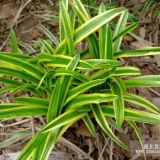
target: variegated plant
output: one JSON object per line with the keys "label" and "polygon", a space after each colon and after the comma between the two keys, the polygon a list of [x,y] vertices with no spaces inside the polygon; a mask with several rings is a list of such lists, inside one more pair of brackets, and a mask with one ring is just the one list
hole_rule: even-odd
{"label": "variegated plant", "polygon": [[[0,52],[0,82],[5,85],[0,91],[9,91],[13,94],[20,93],[14,98],[12,103],[0,104],[0,119],[34,116],[47,116],[47,123],[29,142],[22,151],[17,160],[47,160],[52,150],[59,139],[70,126],[79,120],[83,120],[86,125],[93,136],[96,136],[96,130],[92,120],[95,119],[97,123],[102,129],[112,140],[123,148],[127,149],[127,145],[122,142],[113,132],[111,127],[121,128],[125,121],[134,129],[143,147],[143,138],[139,129],[136,124],[136,122],[146,123],[156,125],[160,125],[160,110],[155,105],[141,97],[128,92],[128,89],[132,87],[160,87],[160,75],[153,75],[141,76],[140,69],[133,67],[124,65],[119,59],[125,57],[133,57],[155,55],[160,53],[160,47],[156,47],[142,48],[134,50],[121,50],[122,37],[136,27],[138,23],[127,23],[128,15],[128,10],[124,8],[117,8],[106,11],[103,4],[100,6],[98,15],[92,18],[86,10],[80,0],[62,0],[60,3],[59,26],[59,41],[43,26],[38,27],[48,36],[50,40],[40,40],[41,46],[41,50],[31,56],[25,54],[19,48],[13,29],[11,32],[12,52],[8,53]],[[128,106],[129,103],[137,105],[143,110],[133,109]],[[28,52],[35,52],[35,49],[23,43]],[[112,26],[114,17],[119,17],[117,24]],[[29,92],[31,96],[21,96],[21,91],[25,92]]]}

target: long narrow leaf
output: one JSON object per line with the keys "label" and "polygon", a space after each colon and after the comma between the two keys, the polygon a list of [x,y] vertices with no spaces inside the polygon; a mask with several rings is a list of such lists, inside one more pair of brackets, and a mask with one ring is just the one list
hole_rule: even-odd
{"label": "long narrow leaf", "polygon": [[121,86],[115,78],[114,81],[115,79],[115,83],[110,84],[111,89],[112,93],[118,96],[117,99],[114,99],[113,104],[115,113],[115,117],[117,125],[118,125],[120,128],[123,122],[124,116],[124,101],[123,94],[123,90]]}
{"label": "long narrow leaf", "polygon": [[123,81],[125,82],[126,87],[160,87],[160,75],[148,75],[144,76],[141,76],[133,78],[131,78],[127,80]]}
{"label": "long narrow leaf", "polygon": [[121,14],[121,12],[125,9],[121,8],[116,8],[118,9],[112,9],[103,13],[98,15],[82,25],[75,31],[74,44],[76,44],[83,40],[84,39],[89,35],[94,32],[108,22],[120,14]]}
{"label": "long narrow leaf", "polygon": [[[103,26],[99,29],[99,44],[100,58],[103,59],[111,59],[113,58],[112,47],[112,35],[111,30],[109,24],[107,24]],[[101,4],[99,12],[100,14],[106,11],[105,6],[104,4]]]}
{"label": "long narrow leaf", "polygon": [[142,48],[133,50],[126,50],[120,51],[115,53],[115,57],[117,58],[124,57],[135,57],[146,56],[155,55],[159,55],[160,53],[160,47],[144,47],[146,48]]}
{"label": "long narrow leaf", "polygon": [[[114,38],[120,33],[123,31],[126,25],[128,18],[128,14],[129,16],[128,10],[124,10],[121,15],[115,29],[113,37]],[[122,39],[122,37],[118,37],[120,38],[117,38],[113,45],[113,48],[114,52],[119,51]]]}
{"label": "long narrow leaf", "polygon": [[67,104],[67,109],[74,108],[80,106],[92,104],[97,104],[101,103],[110,102],[114,100],[117,96],[112,94],[105,94],[95,93],[91,93],[93,94],[88,94],[80,95],[75,98]]}
{"label": "long narrow leaf", "polygon": [[103,130],[112,140],[125,149],[127,149],[127,147],[123,142],[119,140],[120,139],[116,137],[113,132],[109,126],[107,121],[105,117],[103,112],[102,111],[101,107],[98,105],[94,105],[92,108],[93,113],[97,122],[99,125]]}
{"label": "long narrow leaf", "polygon": [[150,102],[144,98],[141,97],[130,93],[125,93],[124,96],[125,101],[127,101],[127,102],[135,104],[143,107],[155,113],[156,113],[160,114],[160,109]]}
{"label": "long narrow leaf", "polygon": [[[126,108],[125,107],[124,114],[124,119],[127,120],[140,122],[145,123],[156,125],[160,125],[160,117],[159,115],[147,112],[134,109]],[[113,106],[104,106],[102,109],[105,115],[109,116],[114,117],[114,113]]]}
{"label": "long narrow leaf", "polygon": [[[52,93],[49,105],[48,114],[48,121],[50,121],[61,113],[63,104],[67,95],[69,87],[70,87],[70,85],[72,78],[71,76],[61,76],[63,77],[59,77],[56,82],[55,87]],[[76,67],[80,59],[80,56],[78,55],[76,56],[75,56],[73,60],[68,64],[67,69],[74,70]]]}
{"label": "long narrow leaf", "polygon": [[69,91],[67,101],[66,99],[66,103],[67,103],[80,94],[84,93],[86,91],[91,88],[95,86],[97,86],[105,82],[105,80],[91,80],[91,81],[84,83],[76,87],[75,87]]}

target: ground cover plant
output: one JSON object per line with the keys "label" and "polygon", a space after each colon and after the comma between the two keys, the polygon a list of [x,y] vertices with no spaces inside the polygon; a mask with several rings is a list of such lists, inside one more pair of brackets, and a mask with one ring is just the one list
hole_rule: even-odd
{"label": "ground cover plant", "polygon": [[[103,4],[99,7],[99,13],[94,18],[89,14],[80,0],[69,0],[71,1],[62,0],[60,3],[59,26],[59,41],[43,26],[40,27],[50,39],[48,40],[39,39],[40,49],[36,54],[32,47],[28,47],[29,56],[20,49],[13,30],[10,33],[12,48],[11,52],[0,52],[0,82],[4,84],[0,92],[9,91],[15,96],[11,103],[0,104],[0,119],[34,116],[45,116],[47,119],[47,123],[30,141],[25,147],[17,159],[21,160],[32,159],[44,160],[48,158],[52,150],[59,139],[70,126],[79,120],[83,120],[86,125],[93,136],[96,136],[95,124],[93,122],[94,119],[106,134],[116,143],[127,150],[127,144],[124,144],[114,133],[111,128],[117,129],[122,128],[123,123],[126,122],[133,127],[143,147],[144,141],[136,122],[148,123],[155,125],[160,125],[160,111],[158,107],[143,98],[129,92],[129,89],[135,87],[160,87],[160,75],[149,75],[141,76],[140,69],[130,66],[126,66],[121,61],[122,58],[155,55],[160,53],[160,47],[149,47],[132,50],[121,50],[122,37],[136,28],[138,24],[135,22],[128,22],[128,10],[124,8],[116,8],[107,10]],[[141,109],[134,109],[129,106],[129,102],[136,105]],[[116,25],[111,24],[117,18]],[[27,96],[21,95],[25,92]]]}

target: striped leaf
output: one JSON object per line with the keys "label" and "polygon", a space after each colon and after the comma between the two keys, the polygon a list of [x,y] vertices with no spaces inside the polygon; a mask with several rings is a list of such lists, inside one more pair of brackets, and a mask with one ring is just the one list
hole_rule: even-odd
{"label": "striped leaf", "polygon": [[66,42],[67,44],[66,43],[67,48],[67,52],[66,53],[68,52],[69,55],[72,56],[74,55],[74,51],[73,40],[73,32],[71,22],[70,16],[67,9],[68,8],[66,4],[67,3],[69,3],[65,1],[67,0],[62,0],[60,3],[60,7],[61,19],[65,35]]}
{"label": "striped leaf", "polygon": [[83,24],[75,31],[74,42],[75,45],[80,42],[92,33],[94,32],[105,24],[107,23],[120,14],[121,14],[124,9],[122,8],[118,8],[116,9],[112,9],[96,16]]}
{"label": "striped leaf", "polygon": [[113,73],[112,76],[123,76],[136,75],[140,75],[141,74],[140,69],[139,69],[135,67],[131,67],[128,66],[124,67],[117,67]]}
{"label": "striped leaf", "polygon": [[42,45],[43,45],[47,52],[48,53],[52,55],[53,54],[55,54],[55,52],[52,46],[51,47],[51,43],[50,45],[46,40],[41,40]]}
{"label": "striped leaf", "polygon": [[133,78],[131,78],[127,80],[124,81],[127,88],[128,87],[160,87],[160,75],[149,75],[145,76],[141,76]]}
{"label": "striped leaf", "polygon": [[[70,62],[71,61],[73,60],[73,57],[61,55],[54,55],[50,56],[46,55],[48,56],[41,56],[37,59],[39,59],[39,63],[47,63],[47,66],[52,67],[56,67],[54,68],[58,67],[61,67],[66,68],[67,66]],[[89,70],[93,69],[92,65],[82,60],[80,60],[78,64],[77,69],[82,69]]]}
{"label": "striped leaf", "polygon": [[9,55],[5,54],[0,54],[0,61],[4,62],[3,61],[16,66],[17,67],[30,74],[34,76],[35,78],[40,79],[41,79],[42,75],[43,77],[43,73],[42,71],[31,64],[25,61],[21,60],[17,58],[15,58]]}
{"label": "striped leaf", "polygon": [[0,110],[0,119],[9,118],[27,117],[30,116],[38,116],[45,115],[47,110],[45,107],[36,106],[24,104],[21,104],[17,106],[17,104],[13,105],[15,104],[12,104],[8,105],[10,104],[4,105],[5,104],[0,104],[1,109]]}
{"label": "striped leaf", "polygon": [[49,103],[46,99],[31,97],[18,97],[14,98],[14,101],[19,103],[23,103],[28,105],[39,106],[46,108],[48,108]]}
{"label": "striped leaf", "polygon": [[116,34],[118,35],[113,38],[113,42],[122,37],[128,33],[129,33],[136,28],[137,28],[138,24],[139,23],[135,22],[129,25],[122,31],[118,34]]}
{"label": "striped leaf", "polygon": [[[160,125],[160,117],[159,115],[147,112],[134,109],[126,108],[125,107],[124,114],[124,119],[127,120],[132,121],[136,122],[134,121],[145,123],[156,125]],[[102,109],[105,115],[107,116],[114,117],[114,111],[113,106],[104,106]]]}
{"label": "striped leaf", "polygon": [[139,128],[134,121],[128,121],[128,122],[130,125],[134,130],[140,142],[142,149],[144,148],[144,139],[142,134]]}
{"label": "striped leaf", "polygon": [[87,115],[83,117],[83,120],[88,129],[92,135],[93,136],[95,137],[96,136],[96,132],[95,127],[90,117],[88,116],[90,115]]}
{"label": "striped leaf", "polygon": [[66,98],[66,103],[67,103],[79,95],[85,92],[91,88],[95,86],[97,86],[105,82],[105,80],[103,80],[97,79],[99,80],[92,80],[88,82],[82,84],[78,86],[71,89],[68,93],[67,100]]}
{"label": "striped leaf", "polygon": [[80,110],[79,111],[74,109],[75,110],[71,110],[67,111],[56,118],[46,125],[41,131],[42,134],[46,132],[52,131],[55,130],[55,129],[65,125],[72,122],[75,122],[85,116],[86,116],[87,113],[84,112]]}
{"label": "striped leaf", "polygon": [[80,95],[76,97],[67,104],[67,110],[72,109],[70,108],[75,108],[79,106],[87,105],[92,104],[96,104],[108,102],[112,102],[116,97],[117,99],[117,96],[112,94],[103,94],[97,93],[93,93],[91,94],[86,94]]}
{"label": "striped leaf", "polygon": [[[112,34],[109,24],[107,24],[103,26],[99,29],[99,42],[100,58],[103,59],[113,59],[112,46]],[[106,11],[104,3],[103,5],[102,3],[99,9],[99,14],[100,14]]]}
{"label": "striped leaf", "polygon": [[30,74],[27,73],[20,69],[16,68],[11,68],[7,66],[4,67],[4,66],[1,67],[0,65],[0,74],[3,75],[8,75],[17,77],[22,79],[25,80],[32,82],[36,84],[39,83],[39,80]]}
{"label": "striped leaf", "polygon": [[141,97],[130,93],[125,93],[124,96],[125,101],[130,102],[128,103],[132,103],[145,108],[155,113],[156,113],[160,114],[160,109],[150,102],[144,98]]}
{"label": "striped leaf", "polygon": [[74,76],[72,77],[82,82],[89,82],[87,81],[91,80],[89,76],[83,74],[77,73],[77,72],[65,69],[57,69],[54,74],[54,77],[67,75],[70,76]]}
{"label": "striped leaf", "polygon": [[[48,120],[50,123],[50,121],[61,113],[63,105],[69,89],[72,78],[71,76],[61,76],[63,77],[59,77],[56,82],[55,87],[52,93],[50,100],[48,111]],[[72,61],[70,61],[69,65],[68,63],[67,69],[74,70],[76,67],[80,59],[80,56],[78,55],[74,57]]]}
{"label": "striped leaf", "polygon": [[112,93],[115,95],[117,95],[117,97],[118,98],[114,99],[113,103],[115,115],[116,122],[119,127],[121,127],[122,123],[123,123],[124,115],[124,102],[123,93],[123,89],[119,83],[115,78],[114,80],[115,82],[111,84],[109,84],[111,88]]}
{"label": "striped leaf", "polygon": [[41,24],[40,24],[36,27],[38,27],[38,29],[42,31],[49,39],[50,40],[52,40],[50,41],[56,45],[58,45],[58,40],[57,39],[53,34],[48,28]]}
{"label": "striped leaf", "polygon": [[116,143],[125,149],[127,149],[127,147],[123,142],[119,140],[120,139],[116,137],[113,132],[109,126],[104,114],[100,106],[98,105],[94,105],[92,108],[93,113],[97,122],[102,129],[109,137],[110,138]]}
{"label": "striped leaf", "polygon": [[[81,23],[82,24],[83,24],[89,20],[90,18],[89,13],[88,15],[87,11],[84,6],[81,2],[80,0],[75,0],[72,2],[73,1],[69,1],[75,11],[76,12],[79,19]],[[88,45],[90,53],[92,58],[99,58],[99,51],[98,44],[98,40],[95,34],[94,33],[89,36],[87,38]]]}
{"label": "striped leaf", "polygon": [[[119,35],[125,28],[128,18],[128,16],[129,14],[127,9],[123,11],[116,26],[113,36],[113,39]],[[116,39],[113,44],[113,51],[115,52],[119,51],[122,39],[122,37],[120,37]]]}
{"label": "striped leaf", "polygon": [[160,53],[160,47],[144,47],[146,48],[142,48],[133,50],[126,50],[120,51],[115,53],[115,57],[117,58],[124,57],[135,57],[146,56],[155,55],[159,55]]}

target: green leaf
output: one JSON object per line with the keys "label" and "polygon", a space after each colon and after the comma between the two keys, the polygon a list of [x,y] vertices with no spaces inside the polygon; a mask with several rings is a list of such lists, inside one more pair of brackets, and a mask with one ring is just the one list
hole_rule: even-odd
{"label": "green leaf", "polygon": [[146,13],[144,12],[147,11],[149,8],[149,6],[150,8],[153,2],[153,0],[146,0],[143,6],[142,10],[142,14]]}
{"label": "green leaf", "polygon": [[92,79],[106,79],[112,76],[115,77],[124,76],[135,75],[139,75],[141,74],[139,69],[135,67],[130,67],[126,66],[128,67],[118,67],[111,69],[113,68],[102,69],[98,71],[93,73],[91,76]]}
{"label": "green leaf", "polygon": [[101,107],[98,105],[94,105],[92,108],[93,113],[97,122],[102,129],[109,137],[110,138],[116,143],[122,147],[122,148],[127,149],[127,147],[123,142],[119,140],[120,139],[116,137],[113,132],[109,126],[107,121],[105,117],[103,112],[102,111]]}
{"label": "green leaf", "polygon": [[[112,46],[112,34],[109,24],[107,24],[103,26],[99,29],[99,42],[100,58],[103,59],[113,59]],[[105,6],[104,4],[101,4],[99,12],[100,14],[106,11]]]}
{"label": "green leaf", "polygon": [[20,91],[29,91],[30,92],[34,95],[42,97],[45,95],[43,95],[44,93],[42,89],[37,90],[34,88],[36,87],[30,84],[24,84],[26,83],[22,84],[16,87],[14,86],[11,93],[14,94],[15,94]]}
{"label": "green leaf", "polygon": [[58,45],[58,40],[57,39],[53,34],[48,28],[41,24],[40,24],[37,26],[39,30],[40,29],[51,41],[53,43],[56,45]]}
{"label": "green leaf", "polygon": [[113,73],[112,72],[112,76],[123,76],[136,75],[140,75],[141,74],[140,69],[139,69],[135,67],[131,67],[127,66],[125,67],[117,67]]}
{"label": "green leaf", "polygon": [[59,68],[61,69],[57,69],[54,74],[54,77],[66,75],[74,76],[72,77],[82,82],[89,82],[87,81],[91,80],[89,76],[79,73],[77,73],[77,72],[65,69],[63,69]]}
{"label": "green leaf", "polygon": [[122,123],[123,125],[124,113],[124,102],[123,93],[123,89],[119,83],[116,79],[114,79],[114,83],[111,83],[109,84],[111,88],[112,93],[115,95],[117,95],[117,98],[113,100],[113,103],[115,115],[116,122],[119,127],[121,127]]}
{"label": "green leaf", "polygon": [[10,64],[14,65],[19,68],[28,73],[34,76],[35,78],[40,79],[41,79],[42,76],[43,78],[43,73],[42,71],[31,64],[25,61],[21,60],[17,58],[15,58],[11,56],[8,54],[0,54],[0,62],[3,61],[1,62],[6,62]]}
{"label": "green leaf", "polygon": [[24,80],[26,80],[36,84],[39,83],[39,80],[30,74],[27,73],[20,69],[16,68],[11,68],[7,66],[3,67],[4,66],[1,67],[0,65],[0,74],[5,75],[3,74],[13,76],[23,79]]}
{"label": "green leaf", "polygon": [[51,43],[50,45],[46,40],[41,39],[41,42],[44,47],[48,53],[52,55],[53,54],[55,54],[55,52],[52,46],[51,47]]}
{"label": "green leaf", "polygon": [[13,99],[15,100],[13,101],[23,103],[29,105],[34,105],[43,107],[48,108],[49,103],[46,99],[31,97],[17,97]]}
{"label": "green leaf", "polygon": [[[62,21],[62,12],[61,12],[61,8],[60,8],[60,12],[59,12],[59,31],[60,31],[60,40],[62,42],[65,39],[65,31],[64,31],[64,26]],[[64,3],[66,10],[68,10],[68,0],[65,1],[63,0],[63,3]],[[60,6],[61,7],[61,6]]]}
{"label": "green leaf", "polygon": [[0,82],[4,84],[16,87],[19,87],[17,86],[24,84],[21,82],[19,82],[15,80],[5,78],[1,78],[0,76]]}
{"label": "green leaf", "polygon": [[11,43],[12,51],[10,52],[15,53],[19,53],[20,50],[19,49],[17,39],[14,31],[12,27],[10,30],[10,36],[9,34]]}
{"label": "green leaf", "polygon": [[160,87],[160,75],[148,75],[144,76],[141,76],[133,78],[131,78],[127,80],[123,81],[125,82],[126,87]]}
{"label": "green leaf", "polygon": [[[50,123],[50,121],[61,113],[63,105],[69,89],[72,78],[71,76],[63,76],[58,78],[55,84],[55,88],[54,89],[51,96],[48,110],[48,120]],[[67,67],[67,69],[74,70],[75,70],[76,67],[79,62],[80,58],[79,54],[78,56],[77,54],[70,62]]]}
{"label": "green leaf", "polygon": [[88,115],[86,116],[85,116],[82,118],[85,124],[92,135],[93,136],[95,137],[96,136],[96,132],[95,127],[89,115]]}
{"label": "green leaf", "polygon": [[20,154],[17,158],[17,160],[23,160],[21,159],[30,160],[33,155],[35,151],[35,147],[37,143],[38,139],[39,141],[38,134],[36,134],[27,144],[23,150],[22,150]]}
{"label": "green leaf", "polygon": [[84,83],[82,83],[82,84],[71,89],[68,93],[68,95],[65,103],[67,103],[73,99],[80,94],[84,93],[85,92],[91,88],[99,85],[105,82],[105,80],[101,80],[100,79],[96,80],[92,80],[88,82]]}
{"label": "green leaf", "polygon": [[[116,26],[113,36],[113,39],[124,30],[128,19],[128,16],[129,14],[127,9],[123,11]],[[122,39],[122,37],[120,37],[116,39],[113,45],[113,50],[114,52],[119,51]]]}
{"label": "green leaf", "polygon": [[0,88],[0,94],[2,94],[2,93],[11,91],[14,87],[12,86],[7,86]]}
{"label": "green leaf", "polygon": [[110,102],[114,100],[116,97],[117,99],[117,96],[112,94],[106,94],[96,93],[92,93],[90,94],[86,94],[80,95],[76,97],[67,104],[67,109],[75,108],[79,106],[87,105],[92,104],[97,104],[101,103]]}
{"label": "green leaf", "polygon": [[111,69],[110,68],[106,69],[102,69],[96,72],[94,72],[91,76],[92,79],[107,79],[115,72],[115,68]]}
{"label": "green leaf", "polygon": [[72,110],[67,111],[56,118],[46,125],[41,131],[42,134],[46,132],[52,131],[55,130],[55,129],[65,125],[72,122],[75,122],[83,117],[87,115],[88,114],[80,110],[79,111],[74,109]]}
{"label": "green leaf", "polygon": [[5,104],[0,104],[0,119],[7,118],[14,118],[21,117],[36,116],[45,115],[47,110],[47,108],[38,106],[30,105],[28,105],[24,103],[25,104],[21,104],[17,106],[17,104],[11,104],[3,105]]}
{"label": "green leaf", "polygon": [[67,43],[67,52],[65,54],[67,54],[68,51],[68,53],[70,56],[74,56],[74,52],[73,39],[73,32],[74,34],[72,27],[70,16],[68,12],[67,8],[65,4],[66,2],[63,0],[60,2],[60,6],[61,20],[63,25],[65,36],[66,41]]}
{"label": "green leaf", "polygon": [[[147,112],[134,109],[129,108],[125,108],[124,113],[124,119],[127,120],[140,122],[145,123],[156,125],[160,125],[160,117],[159,115]],[[113,106],[103,106],[102,109],[105,115],[107,116],[114,117],[114,111]]]}
{"label": "green leaf", "polygon": [[125,101],[127,101],[127,102],[135,104],[145,108],[155,113],[156,113],[160,114],[160,109],[150,102],[144,98],[141,97],[130,93],[125,93],[124,96]]}
{"label": "green leaf", "polygon": [[133,30],[139,25],[137,24],[139,23],[135,22],[133,23],[128,26],[122,31],[118,34],[116,34],[118,35],[113,38],[113,42],[122,37],[128,33],[129,33]]}
{"label": "green leaf", "polygon": [[155,55],[159,55],[160,53],[160,47],[144,47],[146,48],[142,48],[133,50],[126,50],[120,51],[115,53],[115,57],[117,58],[126,57],[135,57],[146,56]]}
{"label": "green leaf", "polygon": [[90,20],[81,25],[77,30],[76,28],[74,39],[74,43],[75,45],[82,41],[84,39],[92,33],[94,32],[105,24],[107,23],[120,14],[121,14],[124,9],[122,8],[118,8],[116,9],[112,9],[96,16]]}
{"label": "green leaf", "polygon": [[140,142],[142,149],[144,148],[144,139],[142,134],[139,128],[134,121],[127,121],[134,130]]}
{"label": "green leaf", "polygon": [[75,0],[72,2],[73,1],[69,1],[69,2],[76,12],[77,13],[79,20],[80,18],[81,23],[83,23],[89,20],[90,18],[88,13],[87,12],[87,11],[84,6],[80,0]]}
{"label": "green leaf", "polygon": [[[45,63],[43,62],[47,63],[47,66],[52,67],[56,67],[54,68],[58,67],[61,67],[66,68],[67,66],[70,62],[71,61],[73,60],[73,57],[61,55],[54,55],[50,56],[46,55],[48,56],[40,56],[39,59],[39,63],[43,63],[41,62]],[[80,60],[77,66],[77,69],[82,69],[89,70],[93,69],[92,65],[82,60]]]}
{"label": "green leaf", "polygon": [[[78,17],[81,23],[82,24],[83,24],[88,21],[90,20],[89,14],[87,12],[84,6],[81,2],[80,0],[75,0],[72,2],[71,0],[70,3],[74,9],[77,14]],[[98,40],[95,34],[94,33],[92,34],[91,35],[87,37],[88,47],[92,58],[99,58],[99,51],[98,44]]]}
{"label": "green leaf", "polygon": [[121,65],[121,62],[115,60],[101,59],[89,59],[85,61],[90,64],[95,68],[98,69],[104,68],[105,66],[105,68],[108,67],[115,67]]}
{"label": "green leaf", "polygon": [[69,123],[63,126],[59,129],[59,128],[55,130],[54,131],[54,132],[51,131],[46,133],[40,134],[39,135],[40,138],[43,137],[42,141],[38,142],[36,145],[36,151],[34,155],[34,157],[38,158],[38,160],[47,160],[49,156],[53,149],[53,148],[57,142],[66,130],[72,125],[73,125],[74,122],[70,122],[72,123]]}
{"label": "green leaf", "polygon": [[34,159],[43,160],[47,160],[49,158],[49,154],[50,154],[56,142],[57,142],[56,137],[56,131],[54,132],[50,132],[43,134],[44,135],[39,134],[37,139],[38,139],[34,148],[35,151],[32,157]]}
{"label": "green leaf", "polygon": [[28,55],[21,54],[15,53],[14,54],[9,52],[0,52],[0,54],[7,55],[13,58],[17,58],[21,60],[28,60],[32,58],[34,58]]}

